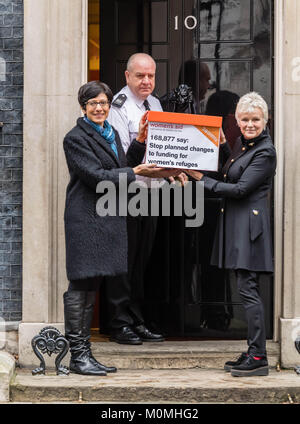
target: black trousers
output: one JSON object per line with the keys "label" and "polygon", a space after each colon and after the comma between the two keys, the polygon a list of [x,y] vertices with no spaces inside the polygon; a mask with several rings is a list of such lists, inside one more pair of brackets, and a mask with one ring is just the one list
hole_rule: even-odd
{"label": "black trousers", "polygon": [[130,302],[130,290],[128,280],[126,275],[121,275],[115,277],[99,277],[76,280],[71,280],[69,284],[68,290],[93,291],[97,291],[100,287],[105,278],[106,294],[106,300],[108,304],[109,327],[112,332],[124,326],[129,326],[134,323],[129,310]]}
{"label": "black trousers", "polygon": [[265,327],[264,308],[259,292],[259,273],[241,269],[235,271],[236,274],[238,290],[245,310],[248,327],[248,353],[258,356],[266,356],[266,336]]}
{"label": "black trousers", "polygon": [[134,321],[135,325],[143,324],[144,322],[141,306],[144,298],[144,275],[151,253],[155,237],[157,224],[157,216],[142,216],[134,217],[128,216],[127,219],[128,245],[128,278],[130,290],[130,309],[131,315]]}

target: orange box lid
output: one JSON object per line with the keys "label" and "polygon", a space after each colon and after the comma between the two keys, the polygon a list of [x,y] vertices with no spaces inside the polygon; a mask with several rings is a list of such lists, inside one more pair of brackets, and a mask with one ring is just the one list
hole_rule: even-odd
{"label": "orange box lid", "polygon": [[193,125],[215,127],[222,127],[222,117],[216,116],[201,115],[180,113],[169,112],[149,111],[147,116],[147,120],[153,122],[175,123],[178,124]]}

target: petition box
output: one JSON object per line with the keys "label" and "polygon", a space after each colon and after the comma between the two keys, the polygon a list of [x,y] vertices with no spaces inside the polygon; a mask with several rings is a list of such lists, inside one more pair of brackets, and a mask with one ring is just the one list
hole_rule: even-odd
{"label": "petition box", "polygon": [[222,124],[222,117],[189,114],[165,112],[149,111],[147,119],[149,123],[145,162],[150,164],[154,163],[161,167],[173,168],[194,169],[212,171],[217,171],[218,167],[220,133],[220,129]]}

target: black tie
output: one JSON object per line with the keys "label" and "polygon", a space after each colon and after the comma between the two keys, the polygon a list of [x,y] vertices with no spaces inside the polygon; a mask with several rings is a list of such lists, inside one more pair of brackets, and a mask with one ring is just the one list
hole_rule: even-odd
{"label": "black tie", "polygon": [[143,104],[145,108],[145,109],[149,111],[150,110],[150,106],[148,100],[145,100],[143,103]]}

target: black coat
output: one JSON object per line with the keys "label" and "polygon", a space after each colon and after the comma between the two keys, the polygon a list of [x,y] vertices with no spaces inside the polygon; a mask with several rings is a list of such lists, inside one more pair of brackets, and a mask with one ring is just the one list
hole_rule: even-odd
{"label": "black coat", "polygon": [[259,272],[273,272],[272,239],[270,228],[270,214],[268,204],[270,200],[268,196],[276,168],[276,152],[269,134],[268,130],[264,130],[256,139],[250,141],[255,143],[246,147],[241,143],[241,137],[237,139],[234,149],[223,168],[223,181],[218,181],[207,176],[202,177],[206,189],[223,198],[218,225],[216,232],[211,261],[212,265],[229,269],[244,269]]}
{"label": "black coat", "polygon": [[115,131],[119,159],[114,153],[106,140],[93,128],[80,117],[75,127],[65,136],[63,144],[67,163],[70,175],[70,181],[67,187],[64,218],[65,222],[66,262],[67,276],[69,280],[73,280],[101,276],[112,276],[127,273],[127,243],[126,216],[99,216],[96,211],[96,203],[100,195],[96,193],[96,185],[102,181],[111,181],[115,184],[118,204],[118,186],[120,173],[126,173],[128,185],[136,179],[132,168],[141,162],[145,153],[145,146],[134,140],[127,152],[127,159],[123,150],[117,131]]}

